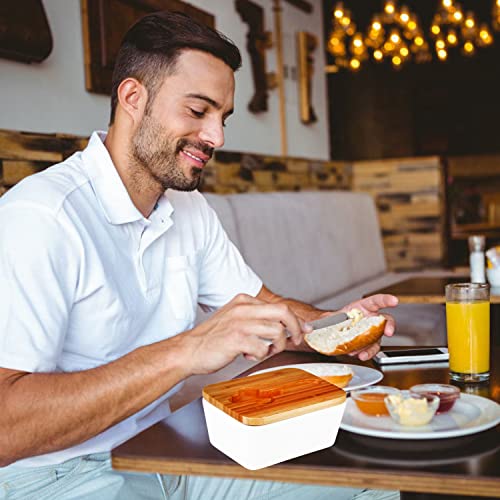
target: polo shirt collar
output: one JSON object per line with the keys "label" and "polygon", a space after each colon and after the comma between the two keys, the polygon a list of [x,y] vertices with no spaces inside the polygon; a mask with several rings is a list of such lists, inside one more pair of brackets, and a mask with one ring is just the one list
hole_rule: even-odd
{"label": "polo shirt collar", "polygon": [[[107,132],[97,131],[92,133],[88,145],[82,153],[83,160],[86,172],[98,200],[108,221],[112,224],[124,224],[146,219],[137,208],[132,201],[126,188],[115,167],[107,149],[104,144]],[[164,193],[160,198],[153,213],[157,212],[165,218],[171,215],[173,208]]]}

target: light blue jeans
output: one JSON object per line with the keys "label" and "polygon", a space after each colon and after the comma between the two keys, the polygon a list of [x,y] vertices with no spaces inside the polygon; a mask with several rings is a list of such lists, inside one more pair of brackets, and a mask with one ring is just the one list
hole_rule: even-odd
{"label": "light blue jeans", "polygon": [[13,465],[0,469],[0,500],[168,500],[249,500],[318,499],[395,500],[400,498],[399,492],[354,489],[238,479],[226,479],[196,476],[178,476],[124,473],[112,470],[109,452],[71,459],[60,464],[33,468],[23,468]]}

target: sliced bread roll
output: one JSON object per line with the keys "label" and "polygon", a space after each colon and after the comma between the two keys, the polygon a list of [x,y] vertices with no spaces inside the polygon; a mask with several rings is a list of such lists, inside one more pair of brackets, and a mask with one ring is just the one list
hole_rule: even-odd
{"label": "sliced bread roll", "polygon": [[356,321],[349,319],[341,323],[317,330],[305,335],[305,341],[311,348],[323,354],[332,356],[336,355],[345,354],[362,349],[375,342],[382,336],[385,328],[386,318],[381,315],[364,317]]}
{"label": "sliced bread roll", "polygon": [[345,387],[350,381],[354,375],[353,371],[349,366],[333,363],[320,363],[318,364],[313,364],[307,367],[307,371],[341,388]]}

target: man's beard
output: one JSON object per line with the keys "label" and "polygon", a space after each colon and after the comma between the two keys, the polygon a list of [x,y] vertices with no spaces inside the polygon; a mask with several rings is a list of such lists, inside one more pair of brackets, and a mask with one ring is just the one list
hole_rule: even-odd
{"label": "man's beard", "polygon": [[190,178],[185,175],[178,163],[178,155],[181,150],[189,146],[211,156],[214,150],[203,143],[193,142],[181,137],[175,144],[165,128],[153,119],[150,114],[145,114],[137,130],[132,139],[131,154],[134,163],[142,169],[150,174],[154,181],[161,185],[163,190],[172,189],[183,191],[193,191],[201,184],[203,169],[195,167],[191,167]]}

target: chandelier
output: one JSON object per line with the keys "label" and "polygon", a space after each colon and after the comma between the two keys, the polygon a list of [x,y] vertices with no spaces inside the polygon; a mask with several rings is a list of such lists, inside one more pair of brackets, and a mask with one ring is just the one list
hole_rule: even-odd
{"label": "chandelier", "polygon": [[[378,63],[389,61],[394,69],[400,69],[406,62],[424,63],[432,60],[447,61],[450,51],[459,50],[464,56],[473,56],[478,49],[490,46],[493,42],[493,34],[487,23],[479,21],[473,11],[464,11],[459,3],[452,0],[440,0],[430,27],[425,29],[422,25],[417,15],[404,5],[398,6],[396,0],[385,0],[382,11],[374,14],[365,32],[360,31],[353,19],[351,11],[344,7],[343,2],[337,2],[334,8],[332,18],[332,28],[327,43],[327,49],[334,58],[335,65],[327,67],[327,71],[336,72],[343,68],[358,72],[364,62],[371,59]],[[492,10],[492,28],[500,32],[500,0],[494,0]]]}

